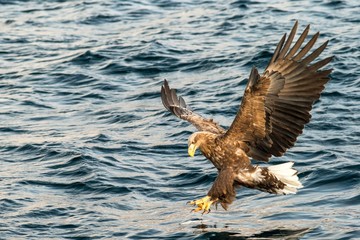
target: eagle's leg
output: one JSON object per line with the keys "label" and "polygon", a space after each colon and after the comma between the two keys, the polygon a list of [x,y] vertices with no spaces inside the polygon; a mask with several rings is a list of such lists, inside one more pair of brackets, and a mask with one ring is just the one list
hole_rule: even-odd
{"label": "eagle's leg", "polygon": [[188,203],[198,207],[192,211],[194,212],[203,211],[203,213],[209,213],[211,205],[220,203],[222,207],[226,210],[229,204],[234,200],[236,195],[234,185],[234,174],[232,168],[225,168],[220,170],[218,176],[215,181],[213,185],[206,196],[201,199],[188,202]]}
{"label": "eagle's leg", "polygon": [[196,200],[187,202],[189,203],[187,204],[193,205],[198,207],[192,210],[192,211],[196,212],[201,211],[203,211],[203,215],[205,213],[209,213],[211,205],[217,202],[217,199],[214,199],[214,200],[209,196],[204,196],[206,197]]}

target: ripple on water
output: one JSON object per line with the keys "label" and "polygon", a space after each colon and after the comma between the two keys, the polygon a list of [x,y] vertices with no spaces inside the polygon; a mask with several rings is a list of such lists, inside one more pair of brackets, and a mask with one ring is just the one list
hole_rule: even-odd
{"label": "ripple on water", "polygon": [[[1,55],[0,80],[1,159],[0,164],[0,230],[4,239],[44,239],[57,238],[80,239],[141,238],[164,239],[211,239],[224,238],[255,239],[271,238],[308,239],[356,239],[359,235],[359,163],[359,94],[360,80],[359,7],[357,1],[330,1],[286,2],[279,1],[265,2],[243,1],[220,2],[203,0],[195,2],[187,1],[56,1],[51,4],[45,1],[1,1],[0,51]],[[226,212],[219,208],[208,215],[195,215],[185,203],[206,194],[217,175],[216,169],[199,154],[193,158],[187,157],[187,138],[195,130],[185,122],[175,118],[163,108],[160,98],[160,87],[165,77],[196,112],[219,121],[224,127],[229,126],[238,109],[250,70],[255,65],[261,72],[265,68],[280,37],[290,29],[295,19],[299,20],[299,30],[311,23],[310,35],[320,30],[319,43],[331,39],[323,57],[334,55],[334,61],[330,65],[334,70],[320,100],[315,103],[310,124],[306,126],[295,147],[281,158],[273,159],[270,164],[294,161],[304,187],[295,196],[274,196],[243,188],[239,189],[236,200]]]}

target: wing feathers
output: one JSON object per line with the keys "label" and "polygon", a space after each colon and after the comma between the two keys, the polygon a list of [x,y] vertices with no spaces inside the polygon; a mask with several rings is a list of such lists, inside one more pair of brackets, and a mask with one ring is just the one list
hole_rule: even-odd
{"label": "wing feathers", "polygon": [[[329,57],[328,57],[313,64],[309,66],[309,71],[316,71],[316,70],[321,68],[329,63],[333,58],[333,56]],[[326,75],[330,74],[331,70],[330,71],[330,72],[326,74],[324,75]],[[323,70],[322,72],[324,72]]]}
{"label": "wing feathers", "polygon": [[187,107],[185,102],[183,98],[180,96],[179,97],[179,102],[181,107],[186,108]]}
{"label": "wing feathers", "polygon": [[285,55],[288,51],[290,47],[296,33],[298,25],[298,21],[296,21],[293,28],[292,29],[286,42],[278,57],[280,59],[284,58]]}
{"label": "wing feathers", "polygon": [[303,32],[293,47],[286,56],[285,58],[288,59],[292,58],[294,55],[298,50],[301,46],[308,34],[310,27],[310,25],[308,25]]}
{"label": "wing feathers", "polygon": [[267,68],[262,76],[258,76],[254,69],[251,72],[248,85],[239,111],[231,126],[225,135],[225,139],[229,141],[240,140],[247,142],[250,149],[248,153],[253,158],[267,162],[271,155],[277,156],[281,156],[286,150],[294,145],[297,138],[302,132],[305,124],[308,123],[311,117],[310,112],[312,108],[313,102],[319,98],[324,86],[329,80],[329,75],[332,70],[319,70],[331,61],[332,57],[329,57],[314,63],[312,63],[324,50],[329,42],[327,41],[313,51],[311,51],[319,36],[317,32],[305,45],[299,52],[309,32],[310,26],[308,25],[302,33],[292,48],[290,47],[295,35],[298,24],[296,21],[291,31],[288,38],[284,35],[277,46]]}
{"label": "wing feathers", "polygon": [[207,131],[212,132],[217,134],[221,134],[225,132],[225,131],[219,124],[215,122],[211,119],[206,119],[199,115],[195,113],[188,108],[184,99],[180,96],[178,97],[175,89],[170,89],[167,80],[164,80],[163,86],[161,88],[161,96],[162,102],[165,108],[172,113],[178,117],[189,122],[195,126],[198,130],[203,131]]}
{"label": "wing feathers", "polygon": [[328,43],[328,41],[325,42],[318,48],[312,53],[302,60],[302,63],[306,65],[307,65],[317,58],[322,52],[326,47]]}
{"label": "wing feathers", "polygon": [[298,61],[306,55],[310,50],[315,43],[319,35],[319,32],[317,32],[305,46],[293,59],[294,61]]}
{"label": "wing feathers", "polygon": [[282,38],[279,43],[278,42],[277,48],[276,48],[271,60],[270,59],[270,64],[275,62],[277,59],[280,51],[283,45],[286,38],[286,34],[284,34]]}
{"label": "wing feathers", "polygon": [[250,74],[248,84],[248,86],[251,90],[252,88],[258,81],[260,76],[259,77],[258,70],[254,67],[253,67]]}

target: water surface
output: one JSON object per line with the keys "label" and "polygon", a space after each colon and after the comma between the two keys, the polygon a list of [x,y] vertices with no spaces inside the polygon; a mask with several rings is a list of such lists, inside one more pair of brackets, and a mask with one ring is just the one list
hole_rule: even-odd
{"label": "water surface", "polygon": [[[360,6],[358,1],[273,1],[269,4],[265,1],[160,1],[156,0],[106,1],[83,0],[65,1],[15,1],[0,1],[0,122],[0,225],[1,239],[15,239],[66,238],[70,239],[163,238],[213,239],[220,238],[234,239],[259,238],[348,239],[360,236],[359,225],[360,181],[360,89]],[[313,117],[295,146],[284,157],[271,160],[270,165],[293,160],[304,187],[296,196],[275,196],[244,188],[238,191],[237,199],[226,212],[219,208],[204,216],[190,212],[191,207],[185,205],[186,201],[205,196],[216,176],[216,170],[200,154],[191,159],[187,156],[187,138],[195,129],[172,116],[161,106],[160,87],[164,78],[168,79],[194,110],[208,117],[213,117],[226,127],[230,125],[239,105],[251,66],[257,66],[262,72],[283,33],[289,32],[295,20],[299,20],[299,30],[311,23],[311,34],[321,30],[318,46],[328,38],[330,42],[323,56],[336,55],[330,66],[334,70],[324,92],[312,111]]]}

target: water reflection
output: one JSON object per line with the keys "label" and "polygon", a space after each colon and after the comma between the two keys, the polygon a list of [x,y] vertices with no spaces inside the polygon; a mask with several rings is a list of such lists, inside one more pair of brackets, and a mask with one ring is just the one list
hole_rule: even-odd
{"label": "water reflection", "polygon": [[204,233],[200,235],[195,239],[299,239],[311,230],[308,228],[292,229],[282,228],[278,228],[267,230],[260,231],[257,233],[250,234],[242,231],[241,230],[237,231],[233,229],[230,230],[228,226],[221,228],[217,229],[216,224],[212,225],[209,225],[202,223],[193,227]]}

